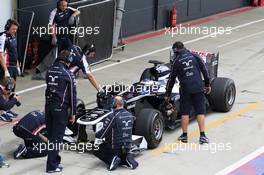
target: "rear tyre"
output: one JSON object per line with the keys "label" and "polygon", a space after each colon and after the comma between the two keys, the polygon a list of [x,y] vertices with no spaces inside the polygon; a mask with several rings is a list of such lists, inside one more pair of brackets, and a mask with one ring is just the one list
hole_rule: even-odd
{"label": "rear tyre", "polygon": [[149,108],[145,108],[147,109],[142,109],[137,117],[135,125],[135,134],[137,135],[144,136],[148,144],[148,148],[151,149],[158,147],[162,139],[164,131],[164,121],[161,113],[157,110]]}
{"label": "rear tyre", "polygon": [[216,78],[212,81],[211,86],[212,90],[209,96],[209,101],[212,106],[213,110],[220,112],[226,112],[230,111],[234,104],[236,96],[236,89],[234,81],[232,79],[219,77],[217,78]]}

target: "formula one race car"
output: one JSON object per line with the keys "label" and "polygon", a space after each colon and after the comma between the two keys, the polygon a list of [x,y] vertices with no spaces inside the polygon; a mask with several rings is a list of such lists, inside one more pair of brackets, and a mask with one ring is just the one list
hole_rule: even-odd
{"label": "formula one race car", "polygon": [[[97,96],[97,107],[93,109],[85,109],[84,105],[80,105],[83,109],[79,110],[77,117],[77,123],[79,124],[79,128],[86,126],[94,128],[97,123],[101,121],[112,112],[112,97],[116,95],[121,95],[126,102],[125,106],[136,118],[133,134],[144,137],[147,142],[147,146],[149,149],[157,147],[161,141],[163,136],[164,130],[167,129],[174,130],[180,123],[180,118],[179,101],[180,97],[179,92],[179,84],[177,81],[173,88],[169,103],[164,100],[165,91],[167,82],[170,72],[170,63],[166,64],[162,62],[150,60],[149,63],[155,64],[153,67],[145,69],[142,74],[139,82],[135,83],[131,86],[127,87],[123,85],[115,85],[104,88],[106,93],[105,95],[99,94]],[[219,54],[214,54],[202,52],[192,52],[200,56],[200,58],[204,60],[208,69],[211,81],[212,90],[210,95],[206,95],[206,101],[207,111],[212,110],[220,112],[228,112],[232,107],[235,101],[236,93],[236,88],[233,80],[228,78],[218,77],[217,78]],[[79,134],[82,135],[85,130],[79,130]],[[140,143],[134,146],[140,148]],[[194,114],[190,115],[194,118]]]}

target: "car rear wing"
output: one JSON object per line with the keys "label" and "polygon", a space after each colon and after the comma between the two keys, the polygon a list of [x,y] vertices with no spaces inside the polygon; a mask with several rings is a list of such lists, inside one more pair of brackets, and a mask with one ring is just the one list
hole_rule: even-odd
{"label": "car rear wing", "polygon": [[209,75],[210,79],[212,80],[218,76],[218,70],[219,56],[219,52],[217,53],[212,53],[196,51],[191,51],[192,53],[197,55],[201,58],[202,58],[206,65]]}

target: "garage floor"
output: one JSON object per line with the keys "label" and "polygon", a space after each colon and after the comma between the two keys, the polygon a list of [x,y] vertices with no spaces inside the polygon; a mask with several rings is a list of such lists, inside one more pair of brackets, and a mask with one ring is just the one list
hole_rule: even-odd
{"label": "garage floor", "polygon": [[[145,67],[152,66],[146,61],[153,59],[168,61],[170,45],[177,40],[184,41],[188,49],[212,52],[220,51],[219,76],[228,77],[234,79],[237,87],[237,97],[236,102],[232,110],[228,113],[209,113],[206,118],[207,132],[211,142],[210,145],[199,147],[198,142],[198,127],[196,122],[190,123],[189,132],[191,138],[190,142],[193,146],[185,149],[175,144],[176,141],[181,132],[180,128],[173,132],[166,132],[164,136],[163,140],[158,149],[146,151],[136,159],[141,163],[137,170],[133,171],[122,167],[113,172],[108,172],[104,164],[89,154],[82,154],[66,151],[62,152],[62,162],[64,166],[63,174],[90,174],[94,175],[99,174],[127,174],[147,174],[151,173],[155,175],[162,174],[192,175],[196,174],[211,175],[221,171],[230,166],[229,171],[221,172],[224,174],[234,171],[241,165],[237,162],[258,149],[264,147],[264,122],[263,118],[264,110],[264,47],[263,43],[264,39],[264,8],[256,8],[246,12],[233,15],[198,25],[199,26],[233,27],[231,34],[221,34],[214,37],[202,35],[178,35],[173,37],[164,35],[128,44],[124,52],[119,52],[114,54],[112,60],[121,60],[121,62],[109,61],[93,67],[94,74],[100,83],[104,85],[116,82],[121,82],[129,84],[139,80],[141,73]],[[22,141],[14,136],[11,129],[13,124],[7,124],[1,121],[0,124],[0,153],[6,156],[6,158],[11,167],[4,169],[0,169],[0,174],[24,175],[29,174],[44,174],[45,168],[46,158],[30,160],[13,160],[12,153]],[[31,81],[29,76],[18,80],[17,87],[22,97],[22,106],[14,110],[22,116],[32,110],[43,109],[44,103],[44,92],[45,88],[37,88],[45,82],[39,81]],[[93,106],[92,102],[95,100],[95,91],[86,80],[80,79],[78,82],[78,96]],[[264,166],[263,161],[256,169],[246,172],[246,175],[260,174],[264,174]],[[254,156],[243,163],[246,163],[259,155]]]}

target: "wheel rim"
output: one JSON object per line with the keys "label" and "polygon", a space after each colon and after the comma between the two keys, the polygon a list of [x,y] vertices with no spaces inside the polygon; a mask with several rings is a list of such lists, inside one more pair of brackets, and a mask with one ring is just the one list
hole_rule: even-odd
{"label": "wheel rim", "polygon": [[[163,132],[163,121],[162,120],[158,118],[158,120],[157,118],[154,122],[154,135],[156,140],[160,140],[162,138]],[[157,112],[155,115],[155,118],[158,114]]]}
{"label": "wheel rim", "polygon": [[229,106],[233,105],[235,98],[235,90],[234,86],[230,86],[230,88],[228,88],[227,93],[227,101],[228,105],[231,105]]}

